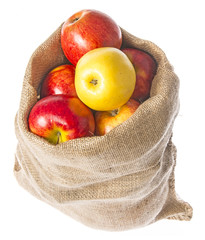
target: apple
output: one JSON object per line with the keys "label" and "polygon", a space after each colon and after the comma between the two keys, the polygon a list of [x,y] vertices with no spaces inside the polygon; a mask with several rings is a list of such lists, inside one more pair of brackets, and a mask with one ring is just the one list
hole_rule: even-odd
{"label": "apple", "polygon": [[118,108],[126,103],[129,99],[134,91],[136,79],[136,74],[134,68],[132,64],[126,55],[120,50],[116,48],[110,47],[105,47],[92,50],[85,54],[78,62],[76,66],[75,81],[75,85],[77,94],[81,101],[90,108],[96,111],[105,111],[112,110]]}
{"label": "apple", "polygon": [[114,128],[128,119],[136,110],[139,106],[141,104],[137,101],[133,99],[129,99],[129,101],[125,104],[119,108],[111,111],[97,111],[95,114],[95,118],[96,126],[95,135],[101,136],[104,135]]}
{"label": "apple", "polygon": [[141,50],[132,48],[124,48],[126,49],[122,49],[122,50],[128,57],[132,63],[135,69],[136,73],[136,85],[132,97],[133,98],[141,102],[145,101],[150,96],[150,92],[152,81],[156,73],[157,68],[157,64],[154,58],[149,54]]}
{"label": "apple", "polygon": [[116,24],[114,20],[107,15],[99,11],[95,10],[86,10],[88,9],[77,12],[65,21],[62,27],[61,32],[61,45],[64,53],[67,58],[75,67],[79,59],[87,52],[96,48],[103,47],[113,47],[120,48],[122,43],[122,35],[120,27]]}
{"label": "apple", "polygon": [[77,97],[77,94],[75,88],[74,82],[75,76],[75,67],[72,65],[64,64],[66,65],[61,65],[55,68],[48,73],[45,78],[42,84],[41,88],[40,97],[42,98],[51,95],[60,94],[64,94],[73,97]]}
{"label": "apple", "polygon": [[74,97],[70,97],[66,95],[50,95],[39,100],[33,107],[30,112],[28,120],[29,128],[31,132],[48,140],[50,143],[55,144],[61,143],[72,139],[94,135],[95,125],[94,117],[90,109],[83,104],[79,99]]}

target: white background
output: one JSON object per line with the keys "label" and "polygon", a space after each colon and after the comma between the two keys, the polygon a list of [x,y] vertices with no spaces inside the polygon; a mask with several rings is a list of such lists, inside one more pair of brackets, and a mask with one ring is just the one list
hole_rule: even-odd
{"label": "white background", "polygon": [[[1,156],[0,161],[0,190],[1,194],[0,201],[0,239],[27,239],[53,239],[59,240],[68,239],[145,239],[205,239],[204,227],[205,203],[204,190],[205,176],[205,141],[204,136],[205,132],[204,101],[205,74],[205,40],[204,29],[205,17],[203,0],[169,0],[150,0],[130,1],[132,0],[104,1],[79,0],[71,1],[67,0],[45,1],[8,0],[1,3],[0,10],[1,37],[0,52],[0,149]],[[138,37],[150,40],[159,46],[166,54],[180,79],[180,93],[181,109],[175,123],[173,140],[178,150],[176,173],[176,190],[180,197],[191,204],[194,210],[193,219],[189,222],[183,222],[171,220],[162,220],[144,228],[131,230],[123,232],[107,232],[88,228],[33,197],[18,185],[13,175],[14,154],[17,142],[14,131],[14,119],[19,103],[24,73],[29,59],[34,50],[64,21],[75,12],[87,8],[97,9],[110,15],[118,24],[129,32]]]}

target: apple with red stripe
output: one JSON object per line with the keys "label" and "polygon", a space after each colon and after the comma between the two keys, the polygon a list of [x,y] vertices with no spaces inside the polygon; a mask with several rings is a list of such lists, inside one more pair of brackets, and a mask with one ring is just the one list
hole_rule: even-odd
{"label": "apple with red stripe", "polygon": [[122,42],[122,35],[120,27],[116,23],[113,19],[106,14],[96,10],[83,10],[76,13],[69,18],[65,22],[62,27],[61,32],[61,45],[64,53],[67,58],[75,67],[79,59],[86,53],[96,48],[103,47],[114,47],[120,49]]}
{"label": "apple with red stripe", "polygon": [[48,140],[50,143],[55,144],[61,143],[69,140],[77,138],[93,136],[95,129],[95,123],[93,114],[89,108],[82,103],[79,99],[74,97],[70,97],[66,95],[51,95],[46,97],[39,100],[32,108],[28,118],[29,128],[31,132]]}
{"label": "apple with red stripe", "polygon": [[156,73],[157,68],[157,64],[154,58],[149,54],[139,49],[130,48],[126,48],[122,50],[127,56],[132,63],[135,69],[136,73],[136,82],[134,91],[131,97],[138,101],[142,102],[149,98],[150,94],[151,84],[152,86],[152,81]]}
{"label": "apple with red stripe", "polygon": [[75,67],[72,65],[64,64],[66,65],[61,65],[51,70],[46,76],[42,83],[41,88],[40,97],[42,98],[50,95],[63,94],[67,95],[71,97],[77,97],[77,93],[76,93],[74,81],[75,79]]}
{"label": "apple with red stripe", "polygon": [[96,125],[95,135],[101,136],[106,134],[112,130],[114,128],[126,121],[130,116],[134,114],[134,113],[140,105],[141,104],[137,101],[133,99],[129,99],[127,103],[120,107],[116,109],[109,111],[98,111],[95,113],[95,117]]}

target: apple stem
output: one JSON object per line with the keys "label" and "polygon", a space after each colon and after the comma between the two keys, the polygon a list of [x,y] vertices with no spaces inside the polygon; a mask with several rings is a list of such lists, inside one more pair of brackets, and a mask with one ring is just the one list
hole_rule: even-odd
{"label": "apple stem", "polygon": [[115,109],[110,112],[111,113],[111,117],[112,115],[113,117],[117,115],[119,113],[119,109]]}
{"label": "apple stem", "polygon": [[59,132],[57,132],[57,143],[55,144],[59,144],[60,143],[60,139],[61,133]]}
{"label": "apple stem", "polygon": [[97,85],[98,81],[97,79],[93,79],[89,82],[92,83],[90,84]]}
{"label": "apple stem", "polygon": [[80,19],[77,17],[73,19],[72,23],[74,23]]}

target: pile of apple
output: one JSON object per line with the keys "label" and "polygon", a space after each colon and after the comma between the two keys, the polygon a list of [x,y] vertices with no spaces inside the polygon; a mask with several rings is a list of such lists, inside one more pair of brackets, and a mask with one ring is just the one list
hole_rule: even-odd
{"label": "pile of apple", "polygon": [[120,27],[107,15],[95,10],[82,10],[69,18],[63,25],[61,31],[61,47],[69,63],[64,65],[58,66],[49,72],[41,84],[40,99],[33,107],[29,115],[28,122],[30,131],[46,139],[51,143],[56,144],[76,138],[92,136],[96,135],[100,136],[104,135],[115,127],[128,119],[136,110],[142,102],[149,98],[150,90],[153,78],[156,73],[157,65],[153,57],[149,54],[139,49],[129,48],[121,49],[122,41],[122,35]]}

